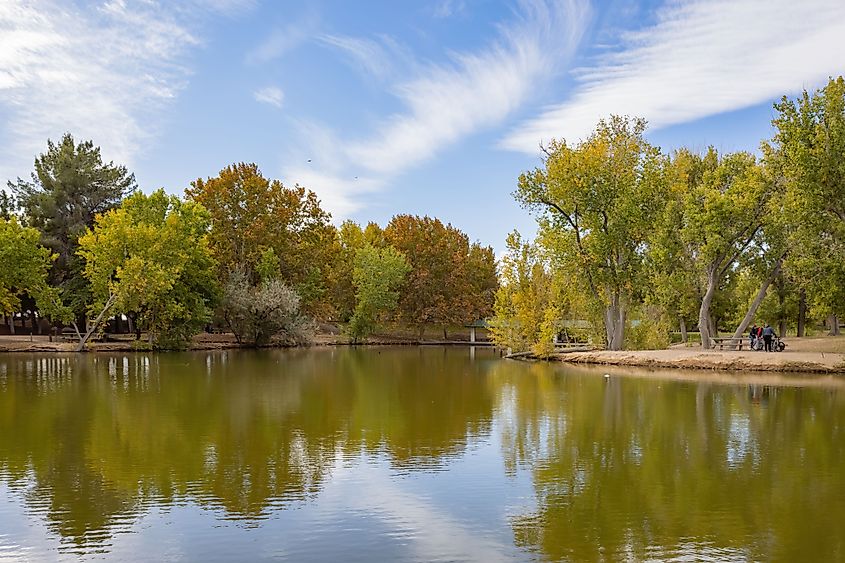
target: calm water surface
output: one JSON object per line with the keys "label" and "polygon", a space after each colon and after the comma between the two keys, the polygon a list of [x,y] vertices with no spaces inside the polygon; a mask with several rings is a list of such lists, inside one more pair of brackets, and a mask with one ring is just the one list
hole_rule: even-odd
{"label": "calm water surface", "polygon": [[845,387],[835,381],[811,388],[671,381],[618,376],[604,378],[600,371],[502,361],[491,350],[459,348],[326,349],[257,352],[220,352],[165,355],[0,355],[0,560],[114,559],[131,560],[455,561],[538,560],[738,560],[832,561],[845,559]]}

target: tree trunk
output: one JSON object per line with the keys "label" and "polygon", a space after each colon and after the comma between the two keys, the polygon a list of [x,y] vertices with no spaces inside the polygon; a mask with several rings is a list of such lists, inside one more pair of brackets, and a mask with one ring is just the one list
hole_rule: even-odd
{"label": "tree trunk", "polygon": [[688,343],[688,337],[686,324],[684,316],[680,316],[679,321],[681,335],[682,343]]}
{"label": "tree trunk", "polygon": [[806,314],[807,309],[806,298],[806,292],[804,288],[802,288],[799,293],[799,298],[797,328],[797,337],[804,337],[805,332]]}
{"label": "tree trunk", "polygon": [[443,327],[443,337],[444,341],[448,340],[447,331],[446,327]]}
{"label": "tree trunk", "polygon": [[76,316],[76,319],[74,324],[77,326],[81,326],[87,328],[87,324],[88,322],[87,318],[85,314],[81,314]]}
{"label": "tree trunk", "polygon": [[608,350],[622,350],[624,343],[624,332],[627,312],[623,303],[619,296],[614,296],[611,304],[605,310],[605,325]]}
{"label": "tree trunk", "polygon": [[833,336],[837,336],[840,334],[839,323],[839,319],[837,315],[833,314],[828,317],[830,328],[829,335]]}
{"label": "tree trunk", "polygon": [[777,290],[779,308],[778,329],[779,337],[785,337],[787,328],[786,322],[785,303],[785,293],[784,280],[782,275],[779,275],[776,279],[775,283]]}
{"label": "tree trunk", "polygon": [[76,351],[79,352],[83,351],[85,345],[90,337],[94,332],[102,321],[107,312],[108,312],[117,300],[117,294],[109,295],[109,298],[101,311],[93,322],[89,323],[86,333],[79,341]]}
{"label": "tree trunk", "polygon": [[[153,311],[149,318],[148,329],[148,342],[151,348],[154,346],[155,340],[155,329],[154,331],[155,323],[155,314]],[[256,332],[256,339],[253,345],[257,345],[258,338],[260,335]]]}
{"label": "tree trunk", "polygon": [[14,317],[14,313],[11,313],[8,318],[8,324],[11,336],[15,334]]}
{"label": "tree trunk", "polygon": [[716,292],[718,282],[715,266],[711,266],[708,271],[707,280],[707,287],[701,303],[699,314],[699,329],[701,336],[701,344],[703,349],[710,349],[712,345],[711,339],[712,337],[710,308]]}
{"label": "tree trunk", "polygon": [[783,262],[785,258],[785,253],[778,261],[770,274],[761,286],[757,294],[748,309],[743,319],[733,335],[734,339],[744,338],[745,332],[754,317],[759,306],[765,297],[769,287],[776,277],[780,275]]}

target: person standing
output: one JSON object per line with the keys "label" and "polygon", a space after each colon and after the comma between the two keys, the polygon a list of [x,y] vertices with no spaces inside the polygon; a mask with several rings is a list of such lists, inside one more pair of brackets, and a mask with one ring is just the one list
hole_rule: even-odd
{"label": "person standing", "polygon": [[758,328],[755,322],[749,332],[750,344],[750,350],[754,351],[755,347],[755,342],[757,335],[757,330]]}
{"label": "person standing", "polygon": [[766,352],[772,352],[772,342],[774,334],[773,328],[767,323],[766,323],[762,333]]}

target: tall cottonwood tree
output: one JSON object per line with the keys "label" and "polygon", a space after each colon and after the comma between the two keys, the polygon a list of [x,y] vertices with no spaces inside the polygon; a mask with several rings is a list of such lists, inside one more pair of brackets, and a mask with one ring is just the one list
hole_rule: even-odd
{"label": "tall cottonwood tree", "polygon": [[785,207],[791,220],[789,227],[789,244],[791,251],[787,266],[805,290],[815,310],[824,315],[830,315],[832,332],[838,332],[838,316],[845,316],[845,80],[841,76],[830,80],[824,88],[812,93],[806,91],[794,101],[785,97],[774,106],[778,114],[773,121],[776,131],[772,143],[763,146],[767,161],[780,168],[786,183]]}
{"label": "tall cottonwood tree", "polygon": [[658,214],[648,244],[646,255],[646,266],[648,274],[648,289],[645,296],[647,303],[658,305],[668,317],[677,319],[683,343],[688,341],[687,320],[697,318],[702,292],[701,285],[695,273],[695,264],[691,248],[682,238],[680,227],[683,223],[685,199],[691,188],[699,182],[703,171],[700,158],[686,149],[681,149],[675,153],[670,161],[666,163],[667,169],[666,179],[667,189],[663,208]]}
{"label": "tall cottonwood tree", "polygon": [[202,206],[194,202],[184,202],[159,190],[148,196],[138,192],[126,199],[121,206],[98,217],[94,227],[80,238],[80,254],[85,260],[85,276],[90,281],[95,299],[90,311],[93,320],[87,323],[87,331],[80,338],[79,351],[108,315],[137,313],[139,321],[147,330],[150,344],[156,347],[181,347],[207,322],[218,295],[215,273],[216,264],[209,249],[208,236],[209,215]]}
{"label": "tall cottonwood tree", "polygon": [[538,213],[539,241],[549,252],[553,267],[589,296],[590,308],[603,323],[607,347],[613,351],[624,347],[627,316],[644,283],[643,250],[663,199],[664,185],[664,155],[644,139],[646,120],[614,116],[600,122],[589,137],[573,147],[564,140],[554,141],[547,147],[544,166],[521,175],[515,196],[521,204]]}
{"label": "tall cottonwood tree", "polygon": [[710,348],[717,330],[711,314],[714,300],[720,287],[739,261],[749,252],[762,227],[767,208],[767,187],[762,171],[753,155],[746,153],[731,153],[720,157],[715,149],[711,148],[701,159],[700,165],[703,169],[700,180],[692,184],[686,196],[683,224],[680,229],[681,237],[691,250],[694,259],[697,274],[704,289],[699,309],[698,319],[703,348]]}
{"label": "tall cottonwood tree", "polygon": [[352,317],[356,304],[356,291],[353,277],[357,252],[368,244],[379,249],[387,246],[383,231],[376,223],[370,222],[363,228],[352,220],[345,220],[338,229],[338,235],[340,250],[335,258],[336,262],[333,269],[332,297],[338,321],[347,321]]}

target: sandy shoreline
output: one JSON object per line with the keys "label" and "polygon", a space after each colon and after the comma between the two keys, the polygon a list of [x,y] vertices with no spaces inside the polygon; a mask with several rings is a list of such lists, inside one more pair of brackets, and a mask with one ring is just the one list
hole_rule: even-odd
{"label": "sandy shoreline", "polygon": [[832,352],[792,351],[773,353],[742,351],[707,351],[696,348],[673,348],[665,350],[624,351],[597,351],[563,353],[552,356],[553,360],[567,363],[638,367],[732,371],[741,371],[845,374],[845,354]]}

